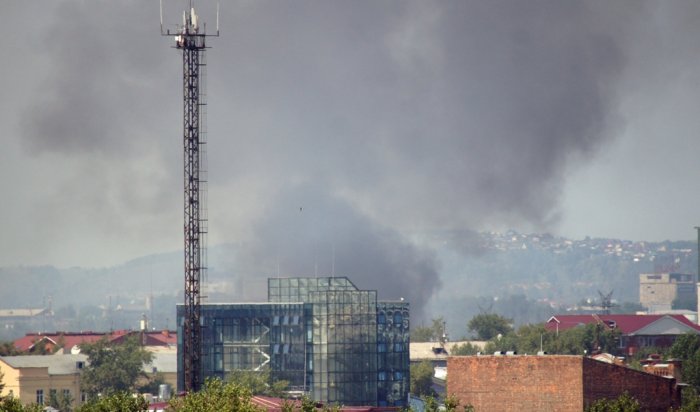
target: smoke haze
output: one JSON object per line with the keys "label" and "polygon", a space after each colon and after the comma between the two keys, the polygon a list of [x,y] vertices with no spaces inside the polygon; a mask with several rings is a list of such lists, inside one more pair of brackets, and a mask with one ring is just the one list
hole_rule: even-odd
{"label": "smoke haze", "polygon": [[[455,230],[520,227],[554,231],[565,216],[561,206],[569,174],[595,158],[625,132],[630,92],[667,62],[687,63],[695,44],[689,41],[656,56],[637,43],[660,45],[698,33],[688,16],[676,28],[674,16],[699,14],[693,3],[517,1],[418,1],[390,2],[232,2],[222,5],[221,37],[209,41],[208,62],[209,195],[210,243],[230,242],[242,245],[237,261],[249,276],[331,274],[347,275],[361,288],[373,288],[411,299],[419,309],[440,286],[440,264],[431,251],[412,241],[413,235],[436,229]],[[20,184],[5,182],[0,185],[14,194],[4,207],[7,232],[0,264],[112,265],[131,257],[181,248],[181,60],[170,39],[158,36],[158,4],[137,1],[103,2],[63,1],[5,5],[12,38],[5,38],[0,47],[16,54],[9,66],[1,120],[10,126],[3,138],[8,148],[2,156],[5,172],[19,176]],[[177,23],[186,2],[165,2],[165,22]],[[213,30],[214,4],[200,3],[200,14]]]}

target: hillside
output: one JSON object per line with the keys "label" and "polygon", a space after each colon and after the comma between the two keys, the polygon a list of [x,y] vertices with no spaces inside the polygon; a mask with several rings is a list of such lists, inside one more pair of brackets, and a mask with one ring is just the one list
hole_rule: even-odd
{"label": "hillside", "polygon": [[[441,287],[429,300],[423,313],[414,313],[414,322],[427,322],[432,318],[444,316],[453,335],[465,335],[467,319],[482,310],[493,310],[515,319],[516,323],[536,322],[563,308],[598,296],[598,291],[608,292],[614,289],[613,298],[620,302],[638,302],[638,274],[647,272],[672,270],[695,274],[697,266],[696,243],[689,241],[640,242],[612,239],[594,239],[572,240],[548,235],[509,233],[477,233],[465,231],[433,233],[415,237],[416,243],[433,250],[440,264]],[[181,252],[144,256],[111,268],[0,267],[4,286],[0,291],[0,309],[52,307],[56,315],[53,322],[28,325],[32,328],[71,330],[136,328],[143,314],[152,319],[151,326],[158,328],[174,328],[174,304],[180,301],[182,292]],[[259,301],[266,299],[266,276],[261,269],[244,273],[236,266],[236,245],[227,244],[210,247],[207,295],[210,301]],[[19,329],[1,332],[6,336],[25,333]]]}

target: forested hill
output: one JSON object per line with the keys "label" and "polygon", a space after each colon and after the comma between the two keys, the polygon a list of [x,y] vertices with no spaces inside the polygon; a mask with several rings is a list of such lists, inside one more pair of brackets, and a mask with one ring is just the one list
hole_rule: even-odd
{"label": "forested hill", "polygon": [[[430,299],[423,313],[415,313],[414,321],[423,322],[444,315],[451,324],[462,325],[474,314],[489,307],[515,319],[519,323],[542,320],[547,313],[598,296],[598,290],[607,293],[614,289],[613,298],[620,302],[638,302],[638,274],[656,271],[675,271],[695,273],[697,268],[696,243],[692,241],[640,242],[611,239],[593,239],[573,240],[547,235],[508,233],[477,233],[464,231],[423,234],[414,238],[415,243],[434,250],[439,263],[441,287]],[[105,268],[6,267],[0,269],[3,286],[0,290],[0,309],[52,307],[55,313],[78,319],[72,323],[45,326],[72,328],[137,328],[141,315],[147,311],[146,298],[152,295],[154,308],[148,310],[157,326],[174,326],[174,303],[180,301],[182,290],[182,258],[181,251],[142,257],[118,266]],[[266,295],[266,276],[276,274],[259,273],[253,276],[237,266],[236,245],[227,244],[210,247],[209,252],[208,301],[249,301],[264,300]],[[90,313],[93,321],[83,319],[83,313]]]}
{"label": "forested hill", "polygon": [[621,301],[637,301],[639,273],[671,272],[697,273],[697,243],[690,241],[641,242],[612,239],[587,238],[582,240],[574,240],[548,235],[509,233],[451,233],[432,235],[431,244],[442,244],[437,248],[443,267],[443,280],[445,284],[468,286],[486,294],[523,293],[529,297],[558,302],[576,301],[589,296],[597,296],[597,290],[606,291],[615,290],[614,296]]}

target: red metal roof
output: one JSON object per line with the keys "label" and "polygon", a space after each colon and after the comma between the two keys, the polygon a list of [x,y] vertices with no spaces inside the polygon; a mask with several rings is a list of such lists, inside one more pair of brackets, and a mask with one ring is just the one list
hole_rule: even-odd
{"label": "red metal roof", "polygon": [[[25,336],[14,341],[14,344],[17,349],[24,351],[30,351],[36,343],[43,340],[48,345],[52,347],[57,345],[69,350],[73,347],[82,343],[94,343],[106,336],[109,341],[116,342],[123,340],[126,336],[141,333],[138,331],[118,330],[110,333],[102,333],[89,331],[85,332],[63,332],[41,333],[27,333]],[[145,346],[160,346],[175,345],[177,342],[176,332],[170,331],[149,331],[145,333]]]}
{"label": "red metal roof", "polygon": [[581,325],[593,324],[602,321],[608,325],[613,325],[624,334],[633,334],[654,322],[662,318],[667,317],[671,318],[683,324],[700,332],[700,326],[692,322],[682,315],[669,315],[671,314],[650,315],[616,314],[618,315],[555,315],[547,321],[546,326],[547,330],[566,330]]}

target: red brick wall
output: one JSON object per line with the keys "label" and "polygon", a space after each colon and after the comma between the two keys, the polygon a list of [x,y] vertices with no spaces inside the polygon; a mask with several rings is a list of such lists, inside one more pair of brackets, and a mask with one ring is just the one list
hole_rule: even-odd
{"label": "red brick wall", "polygon": [[473,356],[448,358],[447,393],[455,395],[460,401],[461,405],[472,404],[477,412],[515,411],[520,412],[536,411],[579,412],[583,411],[583,401],[582,356],[519,356]]}
{"label": "red brick wall", "polygon": [[656,376],[624,367],[602,363],[588,358],[583,358],[583,388],[584,404],[589,405],[594,401],[601,398],[616,398],[625,391],[638,400],[643,407],[642,410],[650,412],[667,412],[669,408],[679,406],[680,399],[675,384],[675,379]]}
{"label": "red brick wall", "polygon": [[603,398],[615,398],[626,392],[638,400],[645,412],[667,412],[671,406],[679,407],[680,397],[674,379],[661,377],[579,356],[548,355],[544,356],[482,356],[448,357],[447,394],[455,395],[462,405],[471,404],[479,412],[515,411],[520,412],[538,411],[579,412],[596,400]]}

